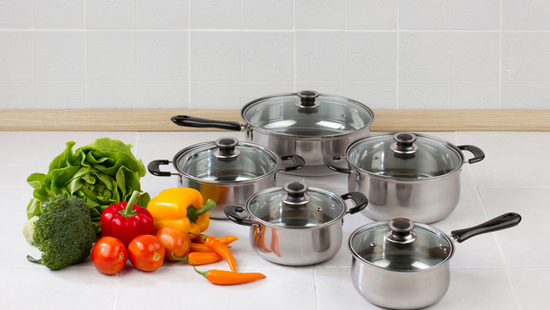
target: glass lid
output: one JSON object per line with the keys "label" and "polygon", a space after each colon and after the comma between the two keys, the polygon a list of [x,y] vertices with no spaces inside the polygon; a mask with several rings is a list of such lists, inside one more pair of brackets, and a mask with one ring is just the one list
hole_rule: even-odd
{"label": "glass lid", "polygon": [[271,132],[290,135],[313,137],[331,136],[349,133],[369,126],[375,118],[372,110],[359,102],[340,96],[320,94],[314,91],[300,91],[302,92],[277,95],[261,98],[250,103],[242,110],[242,118],[252,125]]}
{"label": "glass lid", "polygon": [[271,151],[256,144],[241,142],[236,139],[231,137],[217,139],[215,142],[206,142],[192,146],[181,151],[175,156],[174,165],[180,172],[192,178],[212,182],[241,182],[258,178],[266,175],[279,167],[280,161],[279,157]]}
{"label": "glass lid", "polygon": [[433,267],[451,258],[453,254],[454,248],[450,239],[442,232],[430,226],[421,224],[416,224],[409,220],[404,218],[397,218],[387,222],[378,222],[364,226],[356,230],[350,237],[349,242],[349,246],[352,253],[356,258],[380,268],[398,271],[410,271],[421,270]]}
{"label": "glass lid", "polygon": [[346,213],[346,207],[344,201],[338,196],[325,190],[317,188],[308,188],[307,184],[295,181],[287,183],[281,188],[273,188],[265,190],[251,197],[247,204],[247,210],[249,214],[257,220],[272,225],[290,228],[300,228],[313,227],[328,225]]}
{"label": "glass lid", "polygon": [[426,178],[430,178],[444,175],[462,166],[463,160],[462,153],[455,147],[446,141],[422,135],[403,132],[379,135],[374,135],[356,142],[349,147],[346,155],[348,161],[352,166],[376,175],[399,178],[419,179]]}

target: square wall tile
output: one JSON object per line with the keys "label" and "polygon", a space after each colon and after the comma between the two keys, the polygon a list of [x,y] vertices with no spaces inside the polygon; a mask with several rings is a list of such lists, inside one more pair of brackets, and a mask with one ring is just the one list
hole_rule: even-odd
{"label": "square wall tile", "polygon": [[71,1],[67,0],[63,1],[55,0],[41,0],[39,1],[33,1],[33,8],[34,28],[39,29],[84,29],[85,11],[85,1]]}
{"label": "square wall tile", "polygon": [[515,110],[515,109],[524,110],[541,110],[550,108],[550,89],[548,83],[542,82],[502,82],[502,99],[501,108]]}
{"label": "square wall tile", "polygon": [[494,0],[451,0],[451,22],[450,29],[463,30],[469,29],[476,30],[500,30],[500,1]]}
{"label": "square wall tile", "polygon": [[346,1],[342,0],[295,0],[295,27],[298,29],[344,29],[346,25]]}
{"label": "square wall tile", "polygon": [[136,29],[137,24],[136,19],[137,2],[132,0],[121,0],[117,1],[107,0],[86,0],[86,27],[89,29]]}
{"label": "square wall tile", "polygon": [[243,103],[241,99],[241,87],[240,82],[190,82],[190,109],[239,109],[242,107]]}
{"label": "square wall tile", "polygon": [[242,0],[242,29],[293,29],[294,25],[294,9],[292,0]]}
{"label": "square wall tile", "polygon": [[360,81],[364,80],[373,81],[395,81],[397,77],[397,35],[393,33],[348,33],[346,36],[346,74],[347,80]]}
{"label": "square wall tile", "polygon": [[345,79],[345,59],[346,51],[345,34],[342,32],[296,32],[296,41],[295,56],[296,62],[296,76],[297,80],[324,81],[341,81]]}
{"label": "square wall tile", "polygon": [[193,29],[241,29],[241,0],[204,0],[202,1],[190,1],[190,27]]}
{"label": "square wall tile", "polygon": [[399,98],[398,105],[399,109],[415,109],[419,110],[424,109],[431,109],[435,110],[442,109],[448,109],[448,102],[449,84],[446,82],[401,82],[399,89]]}
{"label": "square wall tile", "polygon": [[138,32],[138,56],[138,80],[173,80],[184,81],[188,80],[188,33],[185,31],[153,31],[155,32],[146,31],[144,32]]}
{"label": "square wall tile", "polygon": [[139,96],[138,101],[138,109],[187,109],[189,100],[188,91],[188,84],[185,82],[173,82],[163,81],[161,82],[138,82],[138,89]]}
{"label": "square wall tile", "polygon": [[467,109],[490,110],[498,110],[500,107],[499,103],[500,89],[498,82],[468,82],[452,81],[450,84],[450,94],[449,109]]}
{"label": "square wall tile", "polygon": [[33,100],[34,96],[33,82],[31,82],[0,81],[0,109],[31,109],[35,107]]}
{"label": "square wall tile", "polygon": [[397,27],[397,18],[398,0],[379,0],[377,1],[346,1],[346,29],[362,29],[369,30],[373,29],[380,30],[395,30]]}
{"label": "square wall tile", "polygon": [[191,53],[190,57],[191,63],[191,80],[198,81],[207,81],[211,80],[226,81],[236,81],[241,79],[241,33],[237,32],[191,32]]}
{"label": "square wall tile", "polygon": [[87,104],[87,108],[107,109],[118,108],[116,109],[125,108],[138,108],[137,101],[137,82],[133,81],[111,81],[104,79],[97,80],[88,80],[87,83],[86,100]]}
{"label": "square wall tile", "polygon": [[451,79],[454,81],[458,80],[463,81],[499,81],[499,75],[500,33],[478,33],[472,32],[470,33],[451,33],[451,46],[453,47],[450,52],[451,62],[450,68],[451,70]]}
{"label": "square wall tile", "polygon": [[550,35],[545,32],[502,32],[502,81],[537,81],[548,80],[550,77]]}
{"label": "square wall tile", "polygon": [[502,28],[508,30],[521,30],[525,29],[540,30],[548,30],[550,25],[550,7],[546,1],[542,0],[534,0],[530,1],[522,0],[502,0]]}
{"label": "square wall tile", "polygon": [[398,1],[399,5],[399,25],[400,29],[430,29],[435,30],[450,29],[450,14],[451,0],[438,0],[432,1],[412,0],[410,1]]}
{"label": "square wall tile", "polygon": [[2,48],[0,48],[0,80],[30,80],[33,76],[33,59],[34,55],[33,50],[32,33],[26,32],[20,32],[4,31],[0,33],[0,42],[2,42]]}
{"label": "square wall tile", "polygon": [[34,49],[35,59],[34,78],[37,80],[85,80],[85,54],[84,31],[72,32],[52,32],[46,31],[44,32],[38,32],[34,34]]}
{"label": "square wall tile", "polygon": [[136,32],[124,31],[112,31],[107,32],[99,31],[88,31],[86,34],[86,69],[87,79],[92,80],[104,79],[109,80],[136,80],[137,76],[137,52]]}
{"label": "square wall tile", "polygon": [[17,1],[2,1],[0,4],[0,29],[29,29],[33,27],[32,18],[32,12],[33,0],[19,0]]}
{"label": "square wall tile", "polygon": [[378,82],[374,81],[370,82],[352,82],[348,81],[346,84],[346,96],[363,103],[372,109],[397,109],[397,83],[393,82]]}
{"label": "square wall tile", "polygon": [[270,82],[243,82],[241,87],[242,97],[242,104],[243,106],[247,103],[262,97],[272,95],[286,93],[290,93],[294,91],[293,84],[292,82]]}
{"label": "square wall tile", "polygon": [[34,91],[39,104],[43,105],[44,108],[53,109],[81,109],[86,108],[86,98],[85,94],[86,90],[86,86],[84,81],[58,81],[56,82],[35,82],[35,87]]}
{"label": "square wall tile", "polygon": [[446,32],[438,32],[434,33],[428,32],[400,32],[399,37],[399,81],[420,81],[425,80],[436,81],[449,79],[451,56],[451,51],[455,48],[451,44],[450,34]]}
{"label": "square wall tile", "polygon": [[189,0],[167,0],[163,1],[153,0],[138,0],[137,5],[137,21],[139,29],[187,29],[189,25]]}
{"label": "square wall tile", "polygon": [[242,44],[242,79],[246,81],[270,81],[276,83],[284,82],[293,80],[294,54],[293,37],[292,33],[264,33],[249,32],[241,34]]}

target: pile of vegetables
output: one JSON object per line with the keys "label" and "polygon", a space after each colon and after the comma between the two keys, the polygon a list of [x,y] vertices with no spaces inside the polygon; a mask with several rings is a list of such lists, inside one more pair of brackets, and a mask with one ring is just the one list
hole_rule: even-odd
{"label": "pile of vegetables", "polygon": [[[102,213],[108,206],[128,200],[134,190],[141,191],[140,184],[140,178],[146,175],[146,169],[141,160],[137,160],[131,152],[132,146],[115,139],[101,138],[88,145],[78,148],[73,153],[73,148],[76,143],[72,141],[66,142],[66,149],[51,162],[47,173],[33,173],[27,178],[27,182],[34,188],[33,197],[27,207],[27,219],[42,215],[42,203],[49,201],[52,196],[61,195],[68,197],[75,196],[83,199],[90,209],[90,213],[96,233],[101,231],[99,220]],[[138,204],[146,206],[150,198],[147,193],[142,193]]]}

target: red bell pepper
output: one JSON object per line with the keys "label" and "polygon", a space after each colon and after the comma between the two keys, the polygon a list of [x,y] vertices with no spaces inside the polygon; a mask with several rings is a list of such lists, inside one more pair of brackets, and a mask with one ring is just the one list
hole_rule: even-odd
{"label": "red bell pepper", "polygon": [[100,220],[101,231],[103,237],[110,236],[119,239],[127,247],[131,240],[139,235],[148,234],[153,234],[154,230],[154,221],[152,216],[146,208],[141,207],[134,203],[137,199],[139,195],[139,191],[134,191],[129,201],[109,206],[102,214]]}

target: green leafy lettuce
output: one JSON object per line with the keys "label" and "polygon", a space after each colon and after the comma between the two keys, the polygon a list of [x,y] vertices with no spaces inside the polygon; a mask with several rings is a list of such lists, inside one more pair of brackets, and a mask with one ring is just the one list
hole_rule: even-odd
{"label": "green leafy lettuce", "polygon": [[[27,219],[42,215],[41,206],[43,202],[49,201],[50,197],[61,194],[67,197],[76,196],[82,198],[90,208],[91,218],[97,233],[100,232],[100,215],[108,206],[128,200],[135,189],[141,192],[140,183],[140,178],[146,175],[146,171],[142,161],[135,158],[131,152],[132,146],[115,139],[101,138],[90,144],[79,148],[73,152],[73,148],[76,143],[72,141],[67,142],[65,151],[59,155],[50,163],[48,173],[33,173],[27,178],[27,182],[34,188],[33,197],[27,207]],[[143,193],[137,203],[141,206],[146,207],[150,197],[148,193]]]}

